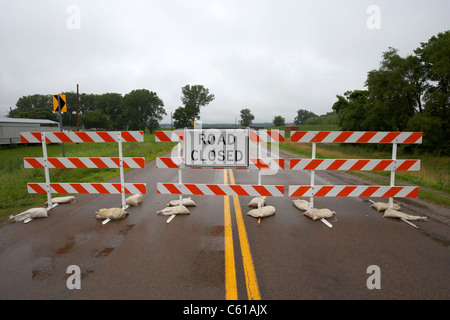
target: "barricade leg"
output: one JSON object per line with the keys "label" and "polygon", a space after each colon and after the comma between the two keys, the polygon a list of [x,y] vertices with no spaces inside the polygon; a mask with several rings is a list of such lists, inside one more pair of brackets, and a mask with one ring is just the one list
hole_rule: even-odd
{"label": "barricade leg", "polygon": [[126,205],[125,194],[125,186],[123,165],[123,161],[122,142],[122,136],[120,131],[119,130],[118,135],[119,162],[120,178],[121,188],[122,208],[124,210],[128,208],[128,205]]}
{"label": "barricade leg", "polygon": [[[395,184],[395,170],[392,170],[390,174],[390,185],[392,188]],[[396,161],[397,151],[397,144],[395,143],[393,143],[392,156],[392,160]],[[390,197],[389,200],[389,209],[392,209],[393,207],[393,197]]]}
{"label": "barricade leg", "polygon": [[44,169],[46,186],[47,198],[47,210],[49,210],[57,206],[59,204],[53,204],[52,201],[50,185],[49,169],[48,160],[47,150],[46,145],[46,141],[45,132],[42,132],[41,135],[42,143],[42,147],[44,162]]}
{"label": "barricade leg", "polygon": [[[315,176],[315,171],[313,170],[311,170],[311,176],[310,183],[313,190],[314,190]],[[315,159],[316,155],[316,144],[314,141],[312,144],[312,155],[311,159]],[[313,208],[314,206],[314,196],[311,196],[310,199],[310,207]]]}

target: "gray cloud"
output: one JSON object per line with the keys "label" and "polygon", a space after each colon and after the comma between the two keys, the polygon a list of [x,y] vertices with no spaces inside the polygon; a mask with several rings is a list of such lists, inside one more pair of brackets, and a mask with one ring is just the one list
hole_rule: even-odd
{"label": "gray cloud", "polygon": [[[134,89],[145,88],[156,92],[164,102],[168,116],[163,121],[170,122],[170,113],[180,106],[181,87],[187,84],[201,84],[208,88],[217,98],[200,112],[203,122],[233,122],[242,108],[250,108],[255,116],[255,122],[270,122],[275,115],[282,115],[289,122],[293,121],[297,109],[304,108],[319,114],[329,113],[338,93],[363,88],[367,72],[378,67],[382,53],[390,46],[400,49],[400,55],[407,55],[432,36],[449,28],[448,15],[450,4],[447,0],[417,1],[287,1],[262,0],[256,1],[219,0],[113,1],[16,1],[0,0],[0,116],[5,115],[21,96],[38,93],[45,94],[76,90],[76,83],[80,84],[80,92],[91,93],[118,92],[124,94]],[[371,30],[366,26],[370,15],[366,9],[375,4],[380,10],[380,29]],[[70,29],[67,24],[74,15],[67,9],[72,5],[80,9],[80,28]]]}

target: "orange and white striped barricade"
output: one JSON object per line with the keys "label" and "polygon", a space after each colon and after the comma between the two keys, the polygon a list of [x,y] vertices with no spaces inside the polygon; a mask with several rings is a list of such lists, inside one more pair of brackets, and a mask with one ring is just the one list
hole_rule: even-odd
{"label": "orange and white striped barricade", "polygon": [[[310,197],[310,204],[313,208],[313,197],[389,197],[389,207],[392,208],[393,202],[393,197],[418,197],[418,187],[409,187],[395,186],[395,171],[416,171],[420,170],[420,160],[410,160],[396,159],[397,155],[397,143],[422,143],[422,132],[371,132],[349,131],[294,131],[291,135],[291,142],[302,143],[312,143],[312,155],[311,159],[290,159],[290,170],[311,170],[311,186],[299,185],[289,185],[289,197]],[[316,143],[392,143],[393,147],[391,160],[364,159],[316,159]],[[356,170],[377,171],[391,171],[390,186],[349,186],[315,185],[314,180],[315,170],[345,170],[352,171]]]}
{"label": "orange and white striped barricade", "polygon": [[[178,169],[179,176],[178,183],[157,183],[157,192],[163,194],[176,194],[180,195],[180,203],[182,203],[182,194],[197,195],[210,195],[275,196],[279,197],[284,195],[284,185],[261,185],[261,170],[271,169],[274,170],[283,170],[285,167],[284,159],[276,157],[268,157],[265,153],[263,157],[261,144],[267,142],[279,142],[284,141],[284,133],[277,130],[261,130],[257,131],[249,129],[184,129],[184,131],[179,130],[171,131],[157,131],[155,134],[155,139],[158,143],[167,141],[178,142],[177,151],[177,155],[169,157],[160,157],[156,159],[156,167]],[[218,141],[218,137],[209,139],[207,135],[209,131],[224,135],[222,138],[225,143],[229,137],[225,138],[227,130],[241,130],[248,138],[248,158],[245,165],[233,165],[218,163],[214,163],[206,166],[204,162],[186,162],[186,154],[182,154],[181,149],[185,153],[185,148],[182,148],[182,144],[191,143],[188,141],[200,140],[204,142]],[[258,185],[234,185],[212,184],[191,184],[182,182],[181,170],[186,168],[195,169],[223,169],[227,168],[240,169],[254,169],[258,170]],[[195,134],[195,130],[197,130],[198,135],[194,139],[190,135]]]}
{"label": "orange and white striped barricade", "polygon": [[[139,157],[123,157],[122,146],[122,142],[143,142],[143,131],[114,131],[110,132],[25,132],[21,133],[21,143],[42,143],[43,158],[24,158],[24,168],[43,168],[45,171],[45,183],[27,183],[28,193],[47,193],[48,206],[47,210],[49,210],[58,204],[52,204],[51,193],[73,193],[96,194],[121,194],[122,198],[122,208],[126,210],[125,194],[133,194],[135,193],[146,194],[146,183],[125,183],[124,178],[124,168],[145,168],[145,158]],[[120,183],[50,183],[49,170],[52,168],[120,168]],[[47,143],[101,143],[104,142],[118,142],[119,157],[48,157],[47,152]],[[104,223],[110,220],[106,219]]]}

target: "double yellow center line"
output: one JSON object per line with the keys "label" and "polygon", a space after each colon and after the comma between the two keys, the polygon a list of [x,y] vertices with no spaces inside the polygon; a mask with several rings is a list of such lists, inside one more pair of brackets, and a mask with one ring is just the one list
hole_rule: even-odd
{"label": "double yellow center line", "polygon": [[[261,299],[257,280],[252,257],[246,231],[238,196],[233,196],[234,207],[235,211],[242,257],[246,284],[247,289],[248,299],[253,300],[259,300]],[[225,195],[224,198],[224,221],[225,255],[225,282],[226,300],[237,300],[237,287],[233,240],[232,231],[231,213],[230,206],[229,196]],[[234,175],[232,169],[229,169],[230,181],[231,184],[235,184]],[[224,168],[224,184],[228,184],[227,170]]]}

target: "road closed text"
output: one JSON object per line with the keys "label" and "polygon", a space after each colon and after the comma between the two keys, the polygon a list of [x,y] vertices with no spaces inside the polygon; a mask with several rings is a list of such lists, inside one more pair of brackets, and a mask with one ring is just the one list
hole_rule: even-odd
{"label": "road closed text", "polygon": [[248,130],[242,129],[190,129],[186,130],[185,151],[185,160],[187,166],[225,167],[229,166],[238,167],[247,167],[249,162],[248,157]]}

